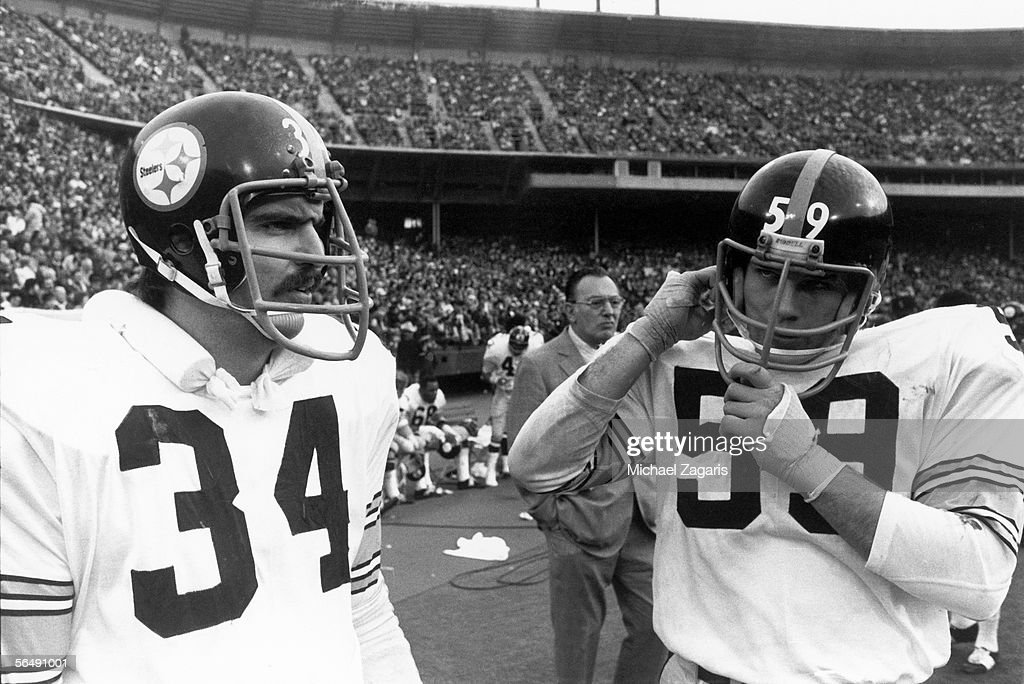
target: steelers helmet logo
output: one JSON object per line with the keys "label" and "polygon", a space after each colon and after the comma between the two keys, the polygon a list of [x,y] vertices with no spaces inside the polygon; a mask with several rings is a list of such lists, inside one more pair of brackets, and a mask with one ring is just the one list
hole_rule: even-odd
{"label": "steelers helmet logo", "polygon": [[137,193],[148,206],[158,211],[171,211],[180,207],[190,200],[200,186],[206,169],[207,153],[204,139],[199,130],[185,123],[174,123],[159,129],[144,142],[136,158],[134,170],[134,183]]}

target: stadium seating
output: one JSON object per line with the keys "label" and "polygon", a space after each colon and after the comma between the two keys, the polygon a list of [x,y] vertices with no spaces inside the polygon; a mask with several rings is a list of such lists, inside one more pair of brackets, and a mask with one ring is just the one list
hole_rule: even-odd
{"label": "stadium seating", "polygon": [[[558,65],[413,60],[370,56],[298,55],[285,48],[246,48],[182,36],[182,40],[78,18],[30,15],[0,3],[0,42],[12,48],[0,52],[0,88],[9,96],[133,120],[144,120],[171,103],[210,88],[261,91],[289,102],[313,119],[330,142],[376,146],[598,154],[640,152],[727,157],[765,157],[798,147],[828,146],[860,159],[928,164],[1020,164],[1024,158],[1020,113],[1024,111],[1024,79],[904,79],[851,76],[825,81],[819,76]],[[116,212],[116,168],[122,149],[106,138],[18,107],[0,107],[0,196],[0,288],[4,306],[75,308],[97,290],[124,286],[136,268]],[[437,344],[455,349],[482,344],[515,311],[550,337],[563,326],[559,285],[572,269],[591,260],[584,247],[453,235],[440,256],[404,242],[366,239],[373,262],[374,328],[388,344],[396,343],[400,324],[410,322]],[[887,283],[879,318],[892,317],[892,299],[925,309],[946,289],[960,288],[984,302],[1024,301],[1024,266],[983,249],[954,253],[923,245],[898,255]],[[695,245],[685,252],[627,243],[605,250],[601,260],[614,273],[628,300],[623,323],[638,315],[668,269],[710,264],[712,252]],[[332,299],[331,283],[318,296]]]}

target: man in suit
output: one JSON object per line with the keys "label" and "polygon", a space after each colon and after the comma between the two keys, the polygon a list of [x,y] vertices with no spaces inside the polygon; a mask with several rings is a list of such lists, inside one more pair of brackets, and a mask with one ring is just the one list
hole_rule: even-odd
{"label": "man in suit", "polygon": [[[558,682],[592,682],[599,638],[606,611],[605,588],[613,585],[628,634],[621,647],[615,674],[615,682],[656,682],[669,653],[652,629],[652,580],[654,501],[653,487],[644,490],[646,483],[628,479],[570,494],[535,494],[519,488],[549,545],[550,605],[554,635],[555,667]],[[510,445],[529,416],[560,383],[597,355],[599,346],[615,334],[623,303],[616,284],[602,267],[592,267],[571,273],[565,287],[569,324],[561,334],[538,349],[526,353],[520,363],[508,413],[507,427]]]}

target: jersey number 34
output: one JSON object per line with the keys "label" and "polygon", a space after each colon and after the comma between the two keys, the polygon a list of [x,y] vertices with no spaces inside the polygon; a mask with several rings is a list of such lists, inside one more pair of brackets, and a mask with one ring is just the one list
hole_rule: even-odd
{"label": "jersey number 34", "polygon": [[[181,532],[202,528],[209,529],[221,581],[215,587],[178,594],[174,566],[153,570],[131,570],[136,619],[164,638],[199,630],[240,617],[259,586],[245,514],[233,504],[239,492],[231,456],[222,428],[198,410],[182,411],[152,405],[132,407],[116,431],[121,472],[161,465],[160,444],[184,444],[194,451],[200,486],[199,490],[175,492],[174,499],[178,528]],[[331,551],[320,559],[321,589],[326,592],[350,581],[348,558],[348,505],[342,479],[336,406],[329,396],[294,402],[274,495],[275,500],[286,518],[292,535],[326,528]],[[317,459],[321,493],[311,497],[305,493],[315,451]]]}

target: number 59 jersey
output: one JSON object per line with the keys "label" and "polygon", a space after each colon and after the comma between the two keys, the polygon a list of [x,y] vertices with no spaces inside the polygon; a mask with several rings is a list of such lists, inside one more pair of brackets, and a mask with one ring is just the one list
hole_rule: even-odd
{"label": "number 59 jersey", "polygon": [[[2,518],[0,568],[3,585],[3,652],[5,656],[69,655],[64,682],[308,681],[345,668],[346,679],[362,681],[359,644],[352,620],[353,597],[379,583],[379,503],[385,459],[397,419],[393,358],[371,339],[356,362],[318,362],[278,383],[259,411],[245,395],[233,407],[202,392],[183,391],[107,325],[15,318],[0,327],[0,363],[2,367]],[[164,340],[160,356],[187,367],[197,346],[183,331]],[[52,681],[52,672],[37,672],[20,681]]]}
{"label": "number 59 jersey", "polygon": [[[667,648],[713,672],[741,681],[921,681],[950,657],[946,611],[913,596],[870,570],[867,564],[800,495],[758,467],[746,446],[722,443],[719,432],[726,386],[716,367],[711,335],[670,348],[631,391],[617,412],[636,437],[654,432],[669,433],[658,449],[658,509],[655,563],[655,624]],[[1006,324],[984,306],[932,310],[859,333],[837,378],[821,393],[801,401],[819,431],[819,444],[884,489],[900,493],[933,507],[968,514],[987,526],[1016,555],[1024,520],[1024,461],[1019,445],[1024,408],[1024,359]],[[772,374],[802,390],[821,376]],[[928,569],[905,568],[908,579]]]}

